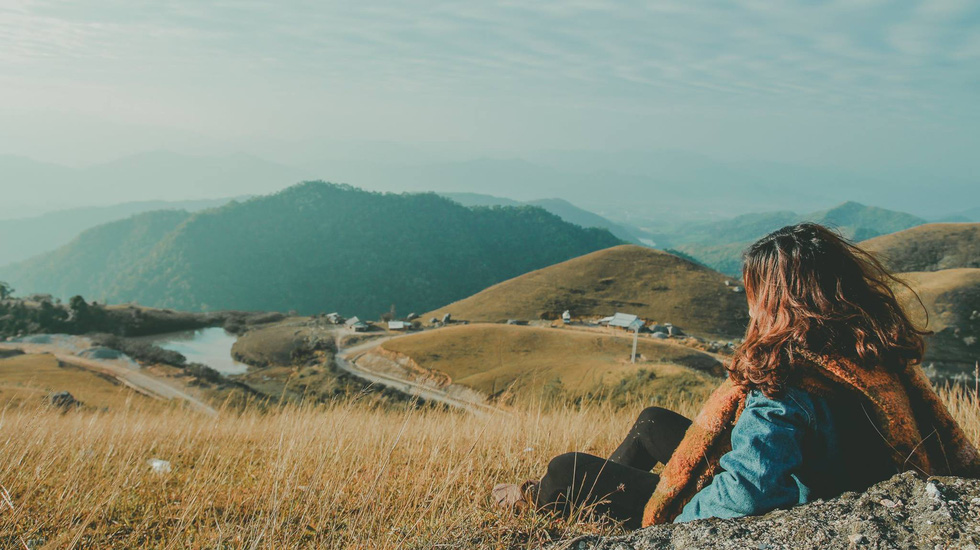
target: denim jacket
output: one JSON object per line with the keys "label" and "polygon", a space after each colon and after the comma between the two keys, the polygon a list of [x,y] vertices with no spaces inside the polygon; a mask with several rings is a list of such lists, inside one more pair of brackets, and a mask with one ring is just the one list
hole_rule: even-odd
{"label": "denim jacket", "polygon": [[696,494],[674,521],[683,522],[712,517],[725,518],[762,514],[772,510],[805,503],[839,491],[837,480],[844,466],[838,442],[835,420],[825,399],[796,388],[788,388],[780,397],[771,399],[755,389],[748,394],[746,404],[731,434],[732,450],[720,458],[721,471],[715,475],[711,483]]}

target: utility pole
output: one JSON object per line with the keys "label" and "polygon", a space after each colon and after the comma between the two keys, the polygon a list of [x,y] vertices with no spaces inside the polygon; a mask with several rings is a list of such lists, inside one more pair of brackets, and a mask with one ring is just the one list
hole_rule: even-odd
{"label": "utility pole", "polygon": [[634,336],[632,350],[631,363],[635,365],[637,348],[638,336],[639,328],[638,327],[634,329]]}

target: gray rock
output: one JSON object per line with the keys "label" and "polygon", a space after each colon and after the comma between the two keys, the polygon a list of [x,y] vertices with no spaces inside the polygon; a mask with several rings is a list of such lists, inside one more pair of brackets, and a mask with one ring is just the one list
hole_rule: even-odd
{"label": "gray rock", "polygon": [[81,402],[74,398],[72,394],[66,391],[62,391],[49,395],[49,403],[53,406],[60,408],[64,410],[68,410],[82,406]]}
{"label": "gray rock", "polygon": [[846,493],[835,499],[815,502],[759,516],[728,520],[712,519],[688,523],[655,526],[620,537],[582,537],[552,547],[570,550],[625,550],[770,548],[775,549],[817,548],[826,549],[909,549],[930,548],[959,549],[980,548],[980,507],[971,503],[980,497],[980,480],[949,477],[924,478],[911,472],[897,475],[870,488],[865,493]]}

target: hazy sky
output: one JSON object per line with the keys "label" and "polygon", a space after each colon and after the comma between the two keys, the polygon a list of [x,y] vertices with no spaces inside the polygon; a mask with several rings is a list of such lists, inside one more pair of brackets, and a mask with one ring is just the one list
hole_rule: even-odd
{"label": "hazy sky", "polygon": [[873,171],[906,167],[966,176],[977,172],[980,136],[980,2],[965,0],[910,2],[847,0],[833,2],[723,1],[391,2],[259,1],[5,0],[0,5],[0,152],[74,164],[102,161],[143,150],[164,149],[205,154],[243,150],[273,158],[285,143],[324,139],[343,142],[384,141],[460,149],[476,154],[503,155],[534,149],[678,149],[725,159],[769,159]]}

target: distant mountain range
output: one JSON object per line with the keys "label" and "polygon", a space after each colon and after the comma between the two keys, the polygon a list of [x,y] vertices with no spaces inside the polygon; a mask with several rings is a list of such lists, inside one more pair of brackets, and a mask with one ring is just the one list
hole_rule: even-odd
{"label": "distant mountain range", "polygon": [[191,212],[224,205],[232,198],[174,202],[160,201],[133,202],[99,207],[86,207],[52,212],[33,217],[9,219],[0,219],[0,234],[3,238],[0,242],[0,266],[9,264],[51,251],[69,242],[87,229],[144,212],[159,210],[183,210]]}
{"label": "distant mountain range", "polygon": [[939,218],[937,222],[980,222],[980,207],[973,208],[953,213],[953,214]]}
{"label": "distant mountain range", "polygon": [[741,255],[745,248],[757,239],[783,226],[804,221],[820,223],[839,230],[843,235],[855,241],[859,241],[928,223],[924,219],[905,213],[865,205],[853,202],[848,202],[830,209],[801,215],[790,211],[783,211],[749,214],[718,222],[682,224],[669,232],[652,235],[659,247],[675,249],[714,269],[732,276],[738,276],[741,271]]}
{"label": "distant mountain range", "polygon": [[37,215],[55,210],[131,202],[146,202],[150,196],[155,200],[182,201],[270,193],[310,177],[310,172],[243,154],[198,157],[163,151],[153,151],[83,168],[75,168],[37,161],[22,157],[0,155],[0,181],[5,189],[0,206],[0,218],[16,218]]}
{"label": "distant mountain range", "polygon": [[741,256],[747,246],[768,233],[784,226],[805,221],[820,223],[836,229],[851,240],[860,241],[927,223],[925,219],[906,213],[850,202],[846,202],[835,207],[802,215],[792,211],[775,211],[741,215],[720,221],[662,224],[656,232],[626,223],[617,223],[599,215],[577,207],[562,199],[548,199],[523,202],[478,193],[443,193],[441,194],[467,206],[488,206],[492,205],[511,206],[524,204],[541,207],[569,222],[586,227],[598,227],[607,229],[623,241],[636,244],[644,244],[665,250],[694,261],[731,276],[740,276]]}
{"label": "distant mountain range", "polygon": [[[271,193],[301,181],[315,178],[355,184],[366,189],[396,192],[421,192],[488,193],[526,202],[543,197],[558,197],[612,221],[657,232],[669,224],[695,220],[718,220],[745,213],[787,210],[797,212],[828,208],[846,199],[909,212],[934,220],[969,221],[977,215],[962,209],[980,204],[980,187],[969,176],[937,178],[915,173],[863,174],[843,170],[758,161],[726,161],[679,151],[528,151],[519,157],[482,158],[449,151],[400,150],[382,146],[323,143],[298,152],[296,144],[277,146],[276,162],[246,153],[200,156],[164,151],[149,151],[86,167],[76,168],[0,154],[0,180],[4,185],[0,218],[21,217],[61,209],[150,200],[183,200]],[[922,193],[923,183],[928,181],[932,192]]]}
{"label": "distant mountain range", "polygon": [[622,243],[607,231],[570,224],[539,208],[467,208],[435,194],[382,194],[321,182],[306,182],[277,193],[194,213],[178,210],[148,212],[90,229],[54,252],[0,269],[0,280],[8,280],[20,293],[43,292],[65,297],[79,293],[90,299],[114,302],[137,301],[143,305],[192,310],[226,309],[296,311],[309,314],[331,310],[372,318],[396,306],[400,312],[423,311],[463,298],[491,285],[526,272]]}
{"label": "distant mountain range", "polygon": [[[477,193],[487,193],[526,202],[540,197],[559,197],[613,221],[657,231],[664,223],[695,220],[721,219],[745,213],[784,210],[800,212],[828,208],[847,200],[907,211],[935,220],[970,205],[980,204],[980,188],[970,176],[936,179],[934,175],[905,172],[866,174],[840,169],[761,161],[725,161],[683,151],[640,150],[632,151],[530,151],[514,158],[461,158],[443,162],[422,154],[417,162],[408,155],[398,156],[378,155],[355,161],[325,151],[326,159],[305,165],[320,177],[355,183],[371,189]],[[923,182],[928,182],[933,192],[923,193]]]}

